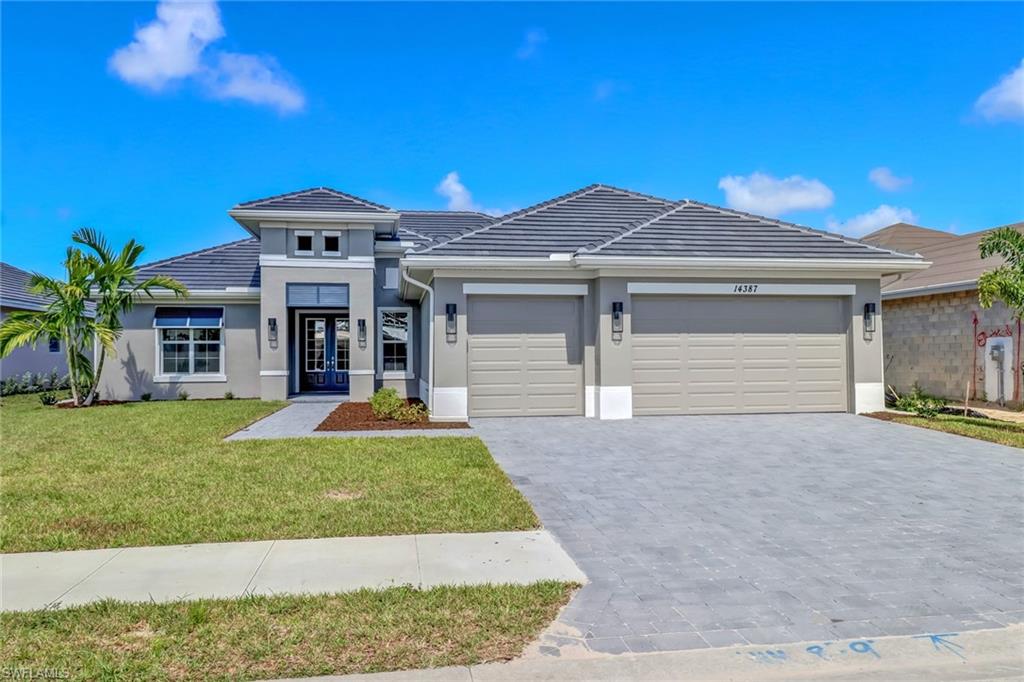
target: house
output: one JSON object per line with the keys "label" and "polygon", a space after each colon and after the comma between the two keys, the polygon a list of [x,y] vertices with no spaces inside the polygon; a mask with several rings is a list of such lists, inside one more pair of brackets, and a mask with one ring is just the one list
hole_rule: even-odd
{"label": "house", "polygon": [[[981,273],[1003,264],[999,256],[982,260],[979,251],[980,241],[990,230],[961,235],[902,223],[898,223],[864,237],[864,241],[888,248],[919,253],[933,265],[925,271],[912,271],[882,279],[882,302],[884,318],[885,378],[897,391],[906,392],[916,385],[929,394],[962,401],[966,395],[983,400],[1020,402],[1021,396],[1021,372],[1020,321],[1000,302],[985,310],[978,303],[977,282]],[[1022,231],[1024,222],[1006,226]]]}
{"label": "house", "polygon": [[[27,373],[47,376],[55,371],[63,378],[67,373],[67,362],[62,340],[54,338],[38,344],[34,347],[24,346],[16,349],[8,356],[0,360],[0,379],[21,378]],[[0,319],[6,318],[12,311],[44,311],[50,300],[46,296],[29,292],[29,283],[31,273],[0,261]]]}
{"label": "house", "polygon": [[238,204],[228,212],[249,234],[248,238],[147,265],[141,275],[165,274],[181,280],[192,292],[189,300],[144,302],[127,317],[117,359],[107,362],[100,393],[106,398],[171,397],[184,390],[192,397],[249,396],[278,399],[310,391],[343,394],[362,401],[383,385],[428,402],[434,420],[461,420],[477,416],[582,415],[607,419],[659,414],[877,410],[883,407],[880,278],[928,267],[922,258],[807,228],[688,200],[676,201],[596,184],[498,218],[467,212],[395,210],[324,186]]}

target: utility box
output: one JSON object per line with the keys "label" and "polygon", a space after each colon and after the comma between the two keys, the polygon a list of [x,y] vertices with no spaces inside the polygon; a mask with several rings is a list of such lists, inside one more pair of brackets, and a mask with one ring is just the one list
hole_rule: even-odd
{"label": "utility box", "polygon": [[987,401],[1002,403],[1013,399],[1014,376],[1013,371],[1014,367],[1013,339],[1009,337],[993,337],[987,339],[984,356],[985,378],[985,396]]}

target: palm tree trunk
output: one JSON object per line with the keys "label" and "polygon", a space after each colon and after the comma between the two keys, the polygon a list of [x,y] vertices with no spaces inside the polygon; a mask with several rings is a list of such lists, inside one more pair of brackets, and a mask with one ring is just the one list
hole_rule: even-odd
{"label": "palm tree trunk", "polygon": [[105,349],[100,343],[100,355],[95,369],[92,383],[90,388],[88,397],[84,401],[84,406],[90,406],[94,401],[97,396],[98,392],[99,379],[102,374],[105,358]]}
{"label": "palm tree trunk", "polygon": [[77,370],[75,356],[72,349],[71,336],[68,332],[64,339],[68,370],[69,383],[72,394],[73,403],[76,407],[80,404],[78,387],[77,382]]}

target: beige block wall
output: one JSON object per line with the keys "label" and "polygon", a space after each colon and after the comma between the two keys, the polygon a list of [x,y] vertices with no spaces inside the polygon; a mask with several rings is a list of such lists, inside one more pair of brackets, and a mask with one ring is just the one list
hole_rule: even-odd
{"label": "beige block wall", "polygon": [[984,341],[980,347],[975,336],[974,315],[978,318],[977,332],[989,335],[996,330],[1005,335],[1007,324],[1014,338],[1019,332],[1013,314],[1000,302],[985,310],[979,305],[976,290],[971,290],[926,296],[883,301],[883,331],[885,374],[886,382],[900,392],[910,391],[916,382],[925,393],[951,399],[963,400],[967,386],[973,379],[974,397],[984,400],[985,374]]}

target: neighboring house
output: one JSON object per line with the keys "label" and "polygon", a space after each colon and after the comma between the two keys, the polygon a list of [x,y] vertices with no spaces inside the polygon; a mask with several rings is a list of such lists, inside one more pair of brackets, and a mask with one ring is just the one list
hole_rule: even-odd
{"label": "neighboring house", "polygon": [[172,397],[184,389],[193,397],[248,396],[277,399],[304,392],[332,392],[365,401],[377,387],[390,386],[428,402],[435,420],[460,420],[477,416],[578,415],[625,419],[636,415],[735,412],[867,411],[883,408],[880,278],[928,267],[923,259],[823,232],[687,200],[673,201],[602,185],[593,185],[500,218],[464,212],[394,210],[329,188],[314,188],[236,205],[229,213],[252,237],[144,266],[140,275],[165,274],[182,280],[192,292],[188,301],[143,302],[127,317],[117,359],[108,362],[101,389],[106,398]]}
{"label": "neighboring house", "polygon": [[[61,339],[49,339],[39,343],[34,347],[24,346],[15,350],[8,356],[0,360],[0,380],[12,377],[20,378],[26,373],[48,375],[55,369],[61,377],[67,375],[67,366],[65,350]],[[32,293],[28,289],[31,273],[0,261],[0,319],[6,318],[9,313],[20,310],[37,311],[44,311],[49,302],[47,297]]]}
{"label": "neighboring house", "polygon": [[[1003,263],[1000,257],[980,259],[979,242],[989,231],[960,235],[899,223],[865,236],[864,241],[903,251],[918,252],[933,265],[928,269],[885,278],[881,281],[884,318],[885,375],[887,382],[900,392],[910,391],[916,383],[927,394],[961,400],[969,393],[972,398],[999,400],[999,373],[991,351],[995,345],[1003,348],[1003,397],[1008,401],[1021,401],[1021,368],[1020,321],[1000,302],[985,310],[978,303],[977,282],[980,274]],[[1014,223],[1011,227],[1022,231],[1024,223]]]}

